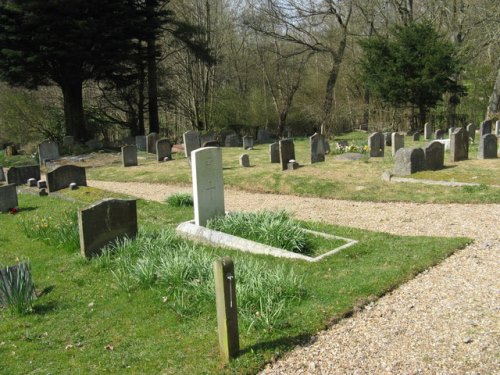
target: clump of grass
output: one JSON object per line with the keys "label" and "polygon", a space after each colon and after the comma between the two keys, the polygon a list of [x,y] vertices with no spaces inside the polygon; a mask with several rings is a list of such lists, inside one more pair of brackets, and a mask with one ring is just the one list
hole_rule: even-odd
{"label": "clump of grass", "polygon": [[3,305],[10,309],[12,313],[25,314],[32,311],[32,306],[35,295],[35,288],[32,280],[30,263],[22,263],[15,267],[7,267],[4,275],[0,281],[0,305]]}
{"label": "clump of grass", "polygon": [[285,211],[272,212],[270,211],[262,211],[258,212],[241,212],[231,213],[223,217],[219,217],[209,220],[207,224],[208,228],[230,234],[290,251],[307,254],[311,252],[310,242],[307,235],[297,222],[290,218],[290,215]]}
{"label": "clump of grass", "polygon": [[176,207],[192,207],[194,203],[191,194],[185,193],[176,193],[172,195],[168,197],[167,196],[166,202],[169,206]]}

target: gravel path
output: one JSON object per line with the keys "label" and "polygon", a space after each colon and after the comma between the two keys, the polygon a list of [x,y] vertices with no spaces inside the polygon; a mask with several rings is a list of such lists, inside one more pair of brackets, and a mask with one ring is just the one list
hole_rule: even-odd
{"label": "gravel path", "polygon": [[[287,209],[299,218],[398,234],[415,235],[466,236],[474,238],[474,243],[450,257],[439,265],[423,273],[349,318],[318,334],[310,345],[297,348],[275,363],[268,365],[260,374],[418,374],[422,373],[457,374],[500,374],[500,281],[500,227],[500,204],[482,205],[446,204],[386,203],[359,202],[252,193],[230,190],[225,190],[226,210],[267,209]],[[174,192],[191,192],[190,188],[144,183],[124,183],[89,181],[90,186],[128,194],[150,200],[162,201]]]}

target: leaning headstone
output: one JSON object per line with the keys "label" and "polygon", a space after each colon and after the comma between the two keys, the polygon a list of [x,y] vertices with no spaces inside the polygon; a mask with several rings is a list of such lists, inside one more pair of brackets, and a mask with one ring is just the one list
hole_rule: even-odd
{"label": "leaning headstone", "polygon": [[[0,270],[0,306],[7,307],[9,304],[9,300],[15,300],[14,293],[16,294],[20,292],[23,293],[23,297],[26,298],[36,299],[36,293],[32,279],[30,267],[28,263],[20,263],[13,266],[10,266]],[[22,290],[13,291],[12,288],[18,286],[22,286]],[[18,280],[20,276],[23,280]]]}
{"label": "leaning headstone", "polygon": [[412,140],[415,141],[419,141],[420,137],[420,133],[416,132],[415,132],[412,137]]}
{"label": "leaning headstone", "polygon": [[385,148],[384,136],[382,133],[378,132],[374,132],[369,136],[368,141],[368,146],[370,150],[370,152],[369,156],[372,157],[383,157],[384,155],[384,146]]}
{"label": "leaning headstone", "polygon": [[17,190],[15,184],[8,184],[0,186],[0,212],[8,212],[9,210],[18,206]]}
{"label": "leaning headstone", "polygon": [[86,168],[72,165],[64,165],[58,167],[50,172],[47,173],[47,181],[49,192],[54,192],[68,187],[71,183],[75,183],[78,186],[87,186],[86,173],[85,169]]}
{"label": "leaning headstone", "polygon": [[158,139],[159,138],[157,133],[153,132],[146,136],[146,151],[147,153],[156,154],[156,143]]}
{"label": "leaning headstone", "polygon": [[433,127],[431,123],[428,122],[424,124],[424,139],[427,140],[428,140],[432,138]]}
{"label": "leaning headstone", "polygon": [[62,142],[63,146],[68,147],[73,146],[74,144],[74,137],[72,136],[64,136],[62,140]]}
{"label": "leaning headstone", "polygon": [[445,132],[441,129],[437,129],[434,133],[434,137],[436,140],[440,139],[444,139],[444,134]]}
{"label": "leaning headstone", "polygon": [[475,139],[476,128],[474,124],[472,123],[471,123],[467,125],[466,129],[468,133],[469,138],[471,139],[472,143],[474,143]]}
{"label": "leaning headstone", "polygon": [[55,142],[50,140],[46,140],[44,141],[38,145],[38,153],[39,157],[40,165],[45,165],[47,161],[50,161],[55,160],[60,158],[59,149],[58,144]]}
{"label": "leaning headstone", "polygon": [[394,132],[391,134],[392,142],[391,140],[392,145],[391,147],[392,153],[393,158],[399,149],[404,147],[404,136],[405,135]]}
{"label": "leaning headstone", "polygon": [[225,141],[225,147],[239,147],[240,145],[240,139],[238,135],[236,134],[230,134],[226,136]]}
{"label": "leaning headstone", "polygon": [[0,164],[0,182],[6,181],[4,180],[6,179],[5,176],[4,171],[2,166]]}
{"label": "leaning headstone", "polygon": [[27,183],[28,179],[33,178],[39,180],[41,175],[40,170],[40,166],[31,166],[11,167],[7,172],[7,183],[11,184],[11,183],[19,185],[23,185]]}
{"label": "leaning headstone", "polygon": [[209,147],[195,150],[191,153],[192,165],[192,172],[193,194],[195,224],[201,226],[205,226],[208,220],[218,216],[225,216],[224,195],[223,168],[222,161],[222,152],[221,148]]}
{"label": "leaning headstone", "polygon": [[500,120],[498,120],[499,121],[496,121],[495,130],[495,134],[498,138],[500,135]]}
{"label": "leaning headstone", "polygon": [[156,148],[157,160],[158,162],[166,160],[166,158],[171,161],[172,157],[171,144],[168,139],[161,139],[156,142]]}
{"label": "leaning headstone", "polygon": [[186,158],[190,158],[191,156],[192,151],[196,150],[196,149],[200,148],[201,145],[200,136],[199,132],[191,130],[186,132],[183,135],[184,149]]}
{"label": "leaning headstone", "polygon": [[497,158],[498,146],[498,141],[497,137],[493,134],[486,134],[481,137],[479,145],[478,158],[481,159]]}
{"label": "leaning headstone", "polygon": [[486,120],[488,121],[483,121],[480,125],[479,134],[479,138],[481,139],[483,135],[484,135],[492,133],[492,121],[490,120]]}
{"label": "leaning headstone", "polygon": [[134,145],[126,145],[121,148],[122,158],[122,163],[123,167],[136,166],[138,165],[137,151],[137,147]]}
{"label": "leaning headstone", "polygon": [[396,151],[395,159],[394,174],[398,176],[403,176],[412,174],[425,169],[425,158],[424,151],[420,148],[403,148]]}
{"label": "leaning headstone", "polygon": [[253,149],[254,143],[254,138],[251,136],[244,136],[243,139],[243,149]]}
{"label": "leaning headstone", "polygon": [[245,167],[250,167],[250,163],[249,156],[248,154],[242,154],[239,159],[239,162],[240,166]]}
{"label": "leaning headstone", "polygon": [[444,157],[445,147],[442,143],[436,140],[429,143],[424,149],[425,161],[425,165],[426,169],[433,170],[438,170],[443,168],[444,164]]}
{"label": "leaning headstone", "polygon": [[135,237],[138,231],[137,218],[136,200],[106,199],[95,204],[78,212],[78,216],[80,240],[80,248],[82,256],[88,258],[101,254],[102,248],[112,243],[118,239]]}
{"label": "leaning headstone", "polygon": [[316,133],[315,133],[309,138],[310,144],[310,145],[311,164],[319,162],[324,162],[325,160],[325,151],[324,146],[325,144],[323,135]]}
{"label": "leaning headstone", "polygon": [[279,141],[279,147],[280,161],[282,168],[282,170],[287,170],[288,168],[288,164],[290,160],[295,160],[295,155],[294,144],[292,139],[285,139]]}
{"label": "leaning headstone", "polygon": [[280,159],[279,146],[278,142],[276,142],[269,145],[269,152],[270,162],[273,163],[280,163]]}
{"label": "leaning headstone", "polygon": [[450,141],[450,158],[451,162],[454,162],[468,159],[468,155],[469,139],[467,131],[463,128],[458,128],[451,134]]}
{"label": "leaning headstone", "polygon": [[146,136],[136,136],[135,139],[135,143],[138,151],[146,151],[146,148],[147,140]]}
{"label": "leaning headstone", "polygon": [[384,138],[385,146],[390,147],[391,147],[392,143],[392,139],[391,134],[390,132],[384,132],[386,133],[382,133],[384,134]]}

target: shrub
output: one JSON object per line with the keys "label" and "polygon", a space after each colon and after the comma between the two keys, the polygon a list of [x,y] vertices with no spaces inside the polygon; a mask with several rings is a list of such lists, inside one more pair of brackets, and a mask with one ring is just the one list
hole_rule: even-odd
{"label": "shrub", "polygon": [[191,195],[187,193],[176,193],[166,198],[166,202],[169,206],[176,207],[192,207],[194,203],[193,204],[193,199]]}
{"label": "shrub", "polygon": [[8,267],[5,272],[4,282],[0,283],[0,297],[2,304],[6,305],[12,312],[20,314],[25,314],[32,311],[32,305],[35,294],[35,290],[31,274],[31,268],[29,263],[22,263],[15,267]]}

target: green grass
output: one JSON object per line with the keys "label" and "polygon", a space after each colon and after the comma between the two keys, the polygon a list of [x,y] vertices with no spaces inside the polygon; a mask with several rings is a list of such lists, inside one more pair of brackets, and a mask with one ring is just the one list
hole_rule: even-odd
{"label": "green grass", "polygon": [[175,193],[168,197],[167,196],[166,202],[169,206],[174,207],[191,207],[194,205],[192,195],[187,193]]}
{"label": "green grass", "polygon": [[[30,260],[32,275],[39,297],[33,304],[33,311],[25,315],[11,315],[7,309],[0,310],[0,355],[3,374],[41,373],[101,373],[160,374],[254,373],[268,361],[283,354],[335,320],[351,312],[353,308],[384,294],[440,261],[470,241],[464,238],[405,237],[316,223],[307,223],[311,229],[359,240],[358,244],[314,264],[257,255],[193,244],[175,237],[169,228],[192,218],[192,208],[169,209],[167,204],[137,201],[141,236],[114,253],[89,261],[79,257],[79,250],[34,237],[28,237],[22,226],[34,217],[52,217],[53,226],[63,220],[66,215],[100,197],[102,193],[95,189],[83,188],[74,191],[61,191],[62,199],[21,194],[19,198],[20,213],[14,214],[0,214],[0,263],[7,265]],[[220,364],[216,331],[215,304],[211,297],[210,276],[211,260],[230,255],[235,261],[236,283],[240,284],[241,304],[240,356],[225,367]],[[120,270],[132,270],[129,288],[119,276]],[[267,298],[280,293],[282,298],[269,302]],[[163,259],[163,263],[154,263],[150,259]]]}
{"label": "green grass", "polygon": [[4,151],[0,149],[0,166],[7,167],[19,166],[32,165],[38,165],[38,163],[36,159],[31,155],[24,155],[6,156]]}

